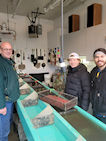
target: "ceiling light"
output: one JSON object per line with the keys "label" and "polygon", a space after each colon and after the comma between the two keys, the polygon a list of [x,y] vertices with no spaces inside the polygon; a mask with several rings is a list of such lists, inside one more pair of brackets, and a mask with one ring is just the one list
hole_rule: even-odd
{"label": "ceiling light", "polygon": [[67,6],[73,2],[75,1],[73,0],[64,0],[64,6],[63,4],[64,7]]}
{"label": "ceiling light", "polygon": [[48,12],[48,11],[53,9],[57,7],[58,6],[59,6],[61,0],[53,0],[48,3],[47,4],[44,8],[44,12]]}
{"label": "ceiling light", "polygon": [[[45,13],[49,11],[50,10],[52,10],[61,4],[60,3],[61,0],[51,0],[49,3],[48,2],[44,8],[44,11]],[[64,3],[63,7],[64,5],[64,7],[67,6],[73,2],[75,1],[73,0],[65,0],[63,1]],[[81,0],[83,1],[85,0]]]}

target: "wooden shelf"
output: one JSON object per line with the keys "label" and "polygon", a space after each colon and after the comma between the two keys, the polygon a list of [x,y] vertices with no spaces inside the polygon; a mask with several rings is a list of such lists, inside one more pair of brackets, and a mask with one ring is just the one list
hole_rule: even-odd
{"label": "wooden shelf", "polygon": [[79,30],[79,15],[73,15],[69,16],[69,33],[74,32]]}
{"label": "wooden shelf", "polygon": [[87,12],[87,27],[89,27],[97,25],[102,23],[102,5],[100,4],[94,3],[96,4],[93,4],[89,6],[88,5]]}

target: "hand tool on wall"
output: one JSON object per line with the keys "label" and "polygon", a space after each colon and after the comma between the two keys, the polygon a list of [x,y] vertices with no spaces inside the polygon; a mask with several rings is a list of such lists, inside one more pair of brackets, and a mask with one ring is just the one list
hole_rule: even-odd
{"label": "hand tool on wall", "polygon": [[25,52],[23,50],[23,60],[25,60]]}
{"label": "hand tool on wall", "polygon": [[24,65],[22,61],[23,59],[23,54],[22,50],[20,51],[21,55],[21,64],[18,65],[18,69],[23,70],[25,69],[25,63]]}
{"label": "hand tool on wall", "polygon": [[35,66],[36,68],[40,68],[40,63],[38,61],[38,49],[36,49],[36,58],[37,62]]}
{"label": "hand tool on wall", "polygon": [[43,60],[44,58],[42,55],[42,49],[40,49],[40,56],[38,56],[38,60]]}
{"label": "hand tool on wall", "polygon": [[20,54],[18,49],[16,52],[16,57],[20,57]]}
{"label": "hand tool on wall", "polygon": [[45,60],[46,53],[45,55],[45,49],[44,51],[44,62],[42,64],[43,69],[46,65]]}
{"label": "hand tool on wall", "polygon": [[34,60],[34,49],[32,49],[31,60],[32,63]]}
{"label": "hand tool on wall", "polygon": [[[35,49],[33,49],[34,51],[34,56],[33,63],[35,67],[38,61],[37,58],[37,54],[35,57]],[[36,50],[37,50],[37,49],[36,48]]]}
{"label": "hand tool on wall", "polygon": [[50,54],[50,49],[47,50],[49,50],[48,55],[48,63],[50,63],[50,56],[51,52]]}

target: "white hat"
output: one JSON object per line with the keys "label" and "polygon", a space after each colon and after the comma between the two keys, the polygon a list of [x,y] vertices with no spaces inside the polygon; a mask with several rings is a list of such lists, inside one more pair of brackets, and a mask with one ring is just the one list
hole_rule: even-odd
{"label": "white hat", "polygon": [[79,55],[77,53],[73,52],[74,53],[69,54],[69,59],[73,58],[80,59]]}

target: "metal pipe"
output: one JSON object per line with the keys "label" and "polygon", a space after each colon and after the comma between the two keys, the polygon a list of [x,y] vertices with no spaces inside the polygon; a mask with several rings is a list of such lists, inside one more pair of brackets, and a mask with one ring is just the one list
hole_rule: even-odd
{"label": "metal pipe", "polygon": [[18,0],[18,2],[16,6],[16,7],[13,12],[13,17],[16,13],[16,12],[22,1],[23,0]]}
{"label": "metal pipe", "polygon": [[[64,66],[65,64],[64,59],[64,39],[63,35],[64,37],[63,24],[63,0],[61,0],[61,56],[60,60],[61,58],[61,63],[64,63]],[[65,66],[63,68],[62,66],[62,69],[64,81],[63,82],[65,86],[66,80],[66,70]]]}
{"label": "metal pipe", "polygon": [[64,46],[63,33],[64,35],[63,30],[63,0],[61,0],[61,55],[64,60]]}

